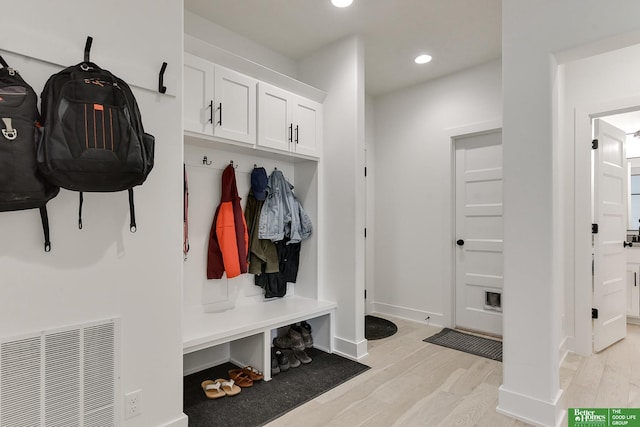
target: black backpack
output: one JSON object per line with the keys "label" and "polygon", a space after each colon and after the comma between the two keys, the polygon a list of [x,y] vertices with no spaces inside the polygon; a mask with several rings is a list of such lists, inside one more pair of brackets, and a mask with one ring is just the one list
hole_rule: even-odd
{"label": "black backpack", "polygon": [[9,67],[0,55],[0,64],[5,68],[0,68],[0,211],[12,211],[39,208],[45,239],[44,247],[46,252],[50,251],[49,227],[46,203],[58,194],[59,188],[52,185],[45,181],[38,171],[36,161],[36,142],[39,136],[37,101],[37,96],[31,86],[24,81],[17,71]]}
{"label": "black backpack", "polygon": [[110,192],[128,190],[131,220],[130,227],[133,233],[136,229],[133,199],[133,187],[142,184],[153,167],[155,138],[144,132],[139,109],[133,94],[126,82],[91,62],[85,56],[85,62],[69,67],[49,77],[41,96],[41,104],[44,132],[38,146],[37,157],[39,169],[51,183],[66,189],[80,192],[79,228],[82,228],[82,192]]}

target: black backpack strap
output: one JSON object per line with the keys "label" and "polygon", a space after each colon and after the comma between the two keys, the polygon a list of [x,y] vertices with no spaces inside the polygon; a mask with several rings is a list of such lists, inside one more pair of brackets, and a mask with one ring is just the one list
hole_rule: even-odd
{"label": "black backpack strap", "polygon": [[8,65],[2,56],[0,54],[0,65],[1,63],[3,67],[8,68],[10,67]]}
{"label": "black backpack strap", "polygon": [[50,252],[51,248],[50,235],[48,216],[46,206],[42,206],[44,207],[39,208],[43,229],[45,242],[44,243],[44,248],[45,252]]}
{"label": "black backpack strap", "polygon": [[137,229],[135,217],[134,196],[133,192],[133,188],[129,188],[128,190],[129,196],[130,218],[130,232],[135,233]]}
{"label": "black backpack strap", "polygon": [[82,216],[83,196],[83,192],[79,192],[79,210],[78,225],[79,229],[82,229],[83,227],[82,220]]}

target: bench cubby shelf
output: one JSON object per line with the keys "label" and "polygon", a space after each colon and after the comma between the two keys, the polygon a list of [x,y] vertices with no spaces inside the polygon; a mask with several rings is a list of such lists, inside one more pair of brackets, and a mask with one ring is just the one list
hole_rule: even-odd
{"label": "bench cubby shelf", "polygon": [[319,349],[331,353],[333,349],[332,341],[334,324],[333,320],[336,304],[297,296],[293,296],[234,308],[220,313],[205,313],[201,311],[194,311],[183,314],[183,353],[187,354],[218,346],[228,346],[222,350],[222,359],[215,362],[230,361],[240,366],[251,365],[264,372],[266,380],[270,380],[270,352],[271,342],[278,328],[305,320],[311,324],[313,330],[314,346]]}

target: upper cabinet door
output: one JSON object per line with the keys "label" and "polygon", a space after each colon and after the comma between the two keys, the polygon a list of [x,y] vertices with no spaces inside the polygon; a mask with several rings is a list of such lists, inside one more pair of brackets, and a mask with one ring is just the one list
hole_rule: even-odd
{"label": "upper cabinet door", "polygon": [[213,135],[219,137],[250,144],[256,144],[256,94],[257,80],[225,68],[215,65],[214,91],[215,95],[214,108],[214,122]]}
{"label": "upper cabinet door", "polygon": [[184,129],[195,132],[209,134],[213,134],[213,119],[212,115],[213,101],[213,86],[214,64],[201,58],[195,56],[188,53],[184,53],[183,99],[184,101],[183,116],[184,120]]}
{"label": "upper cabinet door", "polygon": [[258,145],[262,147],[267,147],[289,152],[293,136],[293,129],[292,114],[294,101],[291,93],[268,84],[260,82],[258,86]]}
{"label": "upper cabinet door", "polygon": [[293,107],[293,151],[296,153],[316,157],[320,157],[320,147],[322,139],[322,105],[316,102],[300,97],[296,97]]}

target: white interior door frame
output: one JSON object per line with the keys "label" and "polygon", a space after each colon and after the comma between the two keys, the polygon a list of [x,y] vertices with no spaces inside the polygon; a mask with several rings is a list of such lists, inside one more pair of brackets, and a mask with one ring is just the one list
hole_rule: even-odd
{"label": "white interior door frame", "polygon": [[593,354],[593,346],[592,342],[593,330],[591,315],[593,300],[591,285],[592,281],[591,216],[592,203],[591,184],[591,161],[592,119],[633,111],[640,110],[640,96],[602,102],[575,108],[574,173],[574,203],[573,210],[574,222],[574,346],[574,350],[578,355],[587,356]]}
{"label": "white interior door frame", "polygon": [[449,285],[450,292],[444,292],[443,299],[445,309],[443,313],[443,326],[452,328],[455,327],[455,321],[456,261],[456,229],[455,225],[456,211],[456,147],[455,143],[457,139],[466,136],[475,135],[479,135],[493,132],[502,128],[502,119],[496,119],[487,121],[480,122],[458,127],[454,127],[445,129],[445,133],[450,145],[450,155],[451,163],[450,172],[450,214],[446,225],[450,239],[450,256],[446,258],[449,265],[444,266],[449,273],[450,278]]}

